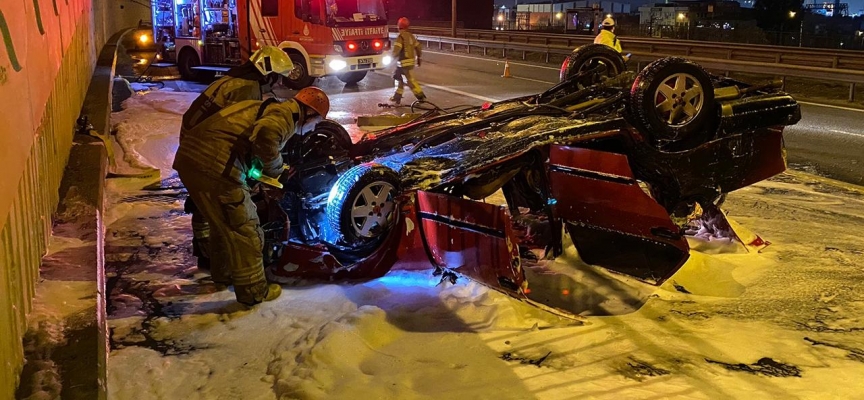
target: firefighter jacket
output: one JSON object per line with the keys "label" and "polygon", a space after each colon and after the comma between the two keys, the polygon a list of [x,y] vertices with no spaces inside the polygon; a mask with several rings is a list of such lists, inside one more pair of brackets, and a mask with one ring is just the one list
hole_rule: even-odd
{"label": "firefighter jacket", "polygon": [[188,130],[230,105],[241,101],[252,100],[262,100],[260,83],[256,80],[225,76],[208,86],[204,92],[197,97],[183,116],[180,134],[181,139]]}
{"label": "firefighter jacket", "polygon": [[256,157],[262,161],[264,174],[273,177],[279,176],[282,172],[283,162],[281,151],[289,139],[295,132],[295,125],[300,113],[300,107],[295,100],[288,100],[284,102],[267,107],[259,119],[258,114],[263,103],[259,101],[243,101],[229,106],[193,127],[180,139],[180,144],[174,160],[174,169],[193,169],[213,179],[225,179],[240,184],[245,182],[252,159]]}
{"label": "firefighter jacket", "polygon": [[414,35],[407,30],[401,30],[395,42],[393,49],[393,56],[397,61],[399,67],[414,67],[416,64],[415,58],[421,57],[422,53],[421,45]]}
{"label": "firefighter jacket", "polygon": [[617,37],[613,32],[604,29],[595,37],[594,44],[602,44],[611,47],[620,53],[622,52],[622,48],[620,42]]}

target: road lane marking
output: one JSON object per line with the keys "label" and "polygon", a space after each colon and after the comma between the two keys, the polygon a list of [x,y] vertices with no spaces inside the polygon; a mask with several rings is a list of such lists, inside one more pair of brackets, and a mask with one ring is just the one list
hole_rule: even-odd
{"label": "road lane marking", "polygon": [[471,98],[483,101],[492,103],[496,102],[503,101],[503,99],[496,99],[466,92],[442,86],[431,84],[426,83],[422,85],[432,88]]}
{"label": "road lane marking", "polygon": [[829,132],[840,134],[855,136],[860,137],[864,137],[864,134],[851,132],[833,129],[828,129]]}
{"label": "road lane marking", "polygon": [[858,133],[835,129],[826,129],[821,126],[815,124],[809,123],[804,123],[800,124],[792,125],[786,127],[786,130],[790,130],[794,133],[796,131],[804,131],[810,134],[816,133],[816,135],[823,134],[827,132],[845,135],[858,137],[859,138],[864,137],[864,133]]}
{"label": "road lane marking", "polygon": [[[450,53],[425,50],[422,52],[427,53],[445,55],[455,57],[486,61],[499,63],[505,60],[476,57]],[[516,65],[536,68],[553,70],[556,71],[560,71],[560,68],[548,67],[547,66],[535,65],[524,63],[514,62],[510,62],[511,65]]]}
{"label": "road lane marking", "polygon": [[[477,60],[500,63],[503,60],[469,56],[444,52],[439,52],[427,50],[423,52],[434,54]],[[849,111],[860,112],[864,112],[864,109],[860,109],[826,104],[808,102],[804,101],[798,101],[799,104],[803,104]],[[560,71],[560,68],[551,67],[515,62],[510,62],[510,64],[528,67]],[[542,83],[556,84],[559,82],[553,82],[513,76],[514,78]]]}
{"label": "road lane marking", "polygon": [[[443,86],[426,83],[420,81],[421,86],[429,87],[435,89],[459,95],[467,97],[486,102],[497,102],[505,100],[503,99],[497,99],[483,96],[454,89]],[[381,75],[385,76],[392,77],[392,74],[382,72],[381,70],[376,70],[375,73]]]}
{"label": "road lane marking", "polygon": [[860,109],[848,107],[839,106],[827,104],[816,103],[804,101],[798,101],[799,104],[802,104],[822,107],[829,108],[837,109],[841,110],[857,112],[864,112],[864,109]]}
{"label": "road lane marking", "polygon": [[558,83],[559,82],[554,82],[541,80],[529,78],[520,77],[516,76],[510,76],[513,78],[528,81],[546,84],[554,85]]}

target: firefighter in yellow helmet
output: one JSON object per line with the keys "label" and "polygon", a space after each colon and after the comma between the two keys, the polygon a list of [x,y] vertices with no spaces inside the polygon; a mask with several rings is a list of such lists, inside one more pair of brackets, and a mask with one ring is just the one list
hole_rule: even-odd
{"label": "firefighter in yellow helmet", "polygon": [[396,86],[395,94],[389,100],[397,104],[401,104],[401,100],[404,93],[405,80],[418,101],[425,101],[426,97],[416,78],[414,67],[420,67],[422,51],[421,44],[409,30],[410,22],[407,18],[403,17],[398,20],[397,25],[399,29],[399,35],[395,41],[392,52],[394,58],[397,62],[397,67],[393,76]]}
{"label": "firefighter in yellow helmet", "polygon": [[[606,17],[601,23],[601,30],[595,38],[594,43],[597,44],[602,44],[611,47],[620,53],[623,53],[621,44],[614,32],[615,30],[615,20],[611,17]],[[629,58],[625,55],[625,61]]]}
{"label": "firefighter in yellow helmet", "polygon": [[[295,66],[284,51],[274,46],[265,46],[253,53],[247,62],[228,71],[225,76],[211,84],[192,104],[183,116],[180,134],[181,138],[194,127],[231,104],[248,100],[262,100],[263,94],[271,91],[271,87],[277,82],[280,76],[288,76]],[[227,284],[231,280],[226,271],[212,270],[210,266],[209,247],[208,241],[210,234],[210,229],[202,215],[197,210],[194,202],[190,196],[184,206],[186,212],[192,214],[193,241],[193,255],[197,257],[199,268],[211,271],[214,281]]]}
{"label": "firefighter in yellow helmet", "polygon": [[273,300],[281,294],[281,286],[266,282],[263,261],[263,236],[255,206],[251,199],[250,189],[246,182],[254,159],[260,160],[262,174],[278,179],[283,170],[282,149],[292,135],[309,133],[328,114],[330,106],[329,98],[318,88],[310,87],[301,90],[293,99],[280,103],[274,99],[242,101],[226,107],[187,130],[180,142],[173,166],[211,231],[210,260],[214,278],[217,271],[225,271],[233,285],[237,301],[250,306],[265,301]]}

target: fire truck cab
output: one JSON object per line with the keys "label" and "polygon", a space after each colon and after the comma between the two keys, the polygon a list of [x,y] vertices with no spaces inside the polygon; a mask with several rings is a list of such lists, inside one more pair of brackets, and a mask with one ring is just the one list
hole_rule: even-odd
{"label": "fire truck cab", "polygon": [[206,75],[221,74],[233,66],[241,64],[259,47],[265,45],[277,46],[285,51],[295,64],[295,69],[284,83],[297,90],[310,85],[319,77],[334,75],[346,83],[355,83],[363,79],[369,71],[386,68],[393,59],[384,53],[390,49],[384,0],[152,0],[154,37],[159,48],[159,55],[164,61],[176,63],[183,79],[199,79]]}

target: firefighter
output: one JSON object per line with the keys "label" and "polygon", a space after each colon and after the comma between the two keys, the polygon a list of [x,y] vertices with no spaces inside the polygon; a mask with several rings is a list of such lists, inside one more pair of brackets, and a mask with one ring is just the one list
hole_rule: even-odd
{"label": "firefighter", "polygon": [[393,56],[397,63],[397,67],[394,73],[394,77],[396,88],[396,93],[389,99],[396,104],[401,104],[401,100],[404,92],[405,80],[418,101],[425,101],[426,97],[416,78],[414,71],[415,66],[420,68],[422,51],[420,43],[416,38],[408,29],[411,23],[407,18],[403,17],[398,20],[397,24],[400,32],[393,47]]}
{"label": "firefighter", "polygon": [[[210,85],[192,104],[183,116],[180,134],[181,138],[189,131],[208,118],[231,104],[247,100],[262,100],[263,93],[270,92],[273,84],[282,76],[287,76],[295,67],[285,52],[274,46],[264,46],[253,54],[247,62],[228,71],[226,75]],[[184,206],[185,211],[192,214],[193,242],[193,255],[197,257],[199,269],[210,270],[210,265],[208,239],[210,235],[209,227],[201,214],[197,211],[193,199],[189,197]],[[222,283],[229,281],[229,277],[224,275],[224,271],[210,271],[214,281]]]}
{"label": "firefighter", "polygon": [[282,149],[293,134],[309,133],[329,112],[330,102],[325,93],[316,87],[301,89],[293,99],[280,103],[274,99],[242,101],[229,106],[209,117],[185,133],[180,142],[173,166],[204,218],[211,228],[211,266],[215,281],[218,272],[224,271],[233,285],[237,301],[250,306],[277,298],[281,293],[281,286],[267,282],[264,272],[263,257],[263,234],[246,179],[254,160],[261,160],[261,173],[278,179],[283,170]]}
{"label": "firefighter", "polygon": [[[602,28],[598,35],[595,37],[594,44],[602,44],[611,47],[620,53],[623,53],[621,44],[614,32],[615,30],[615,20],[611,17],[606,17],[601,23]],[[625,61],[630,57],[623,55]]]}

